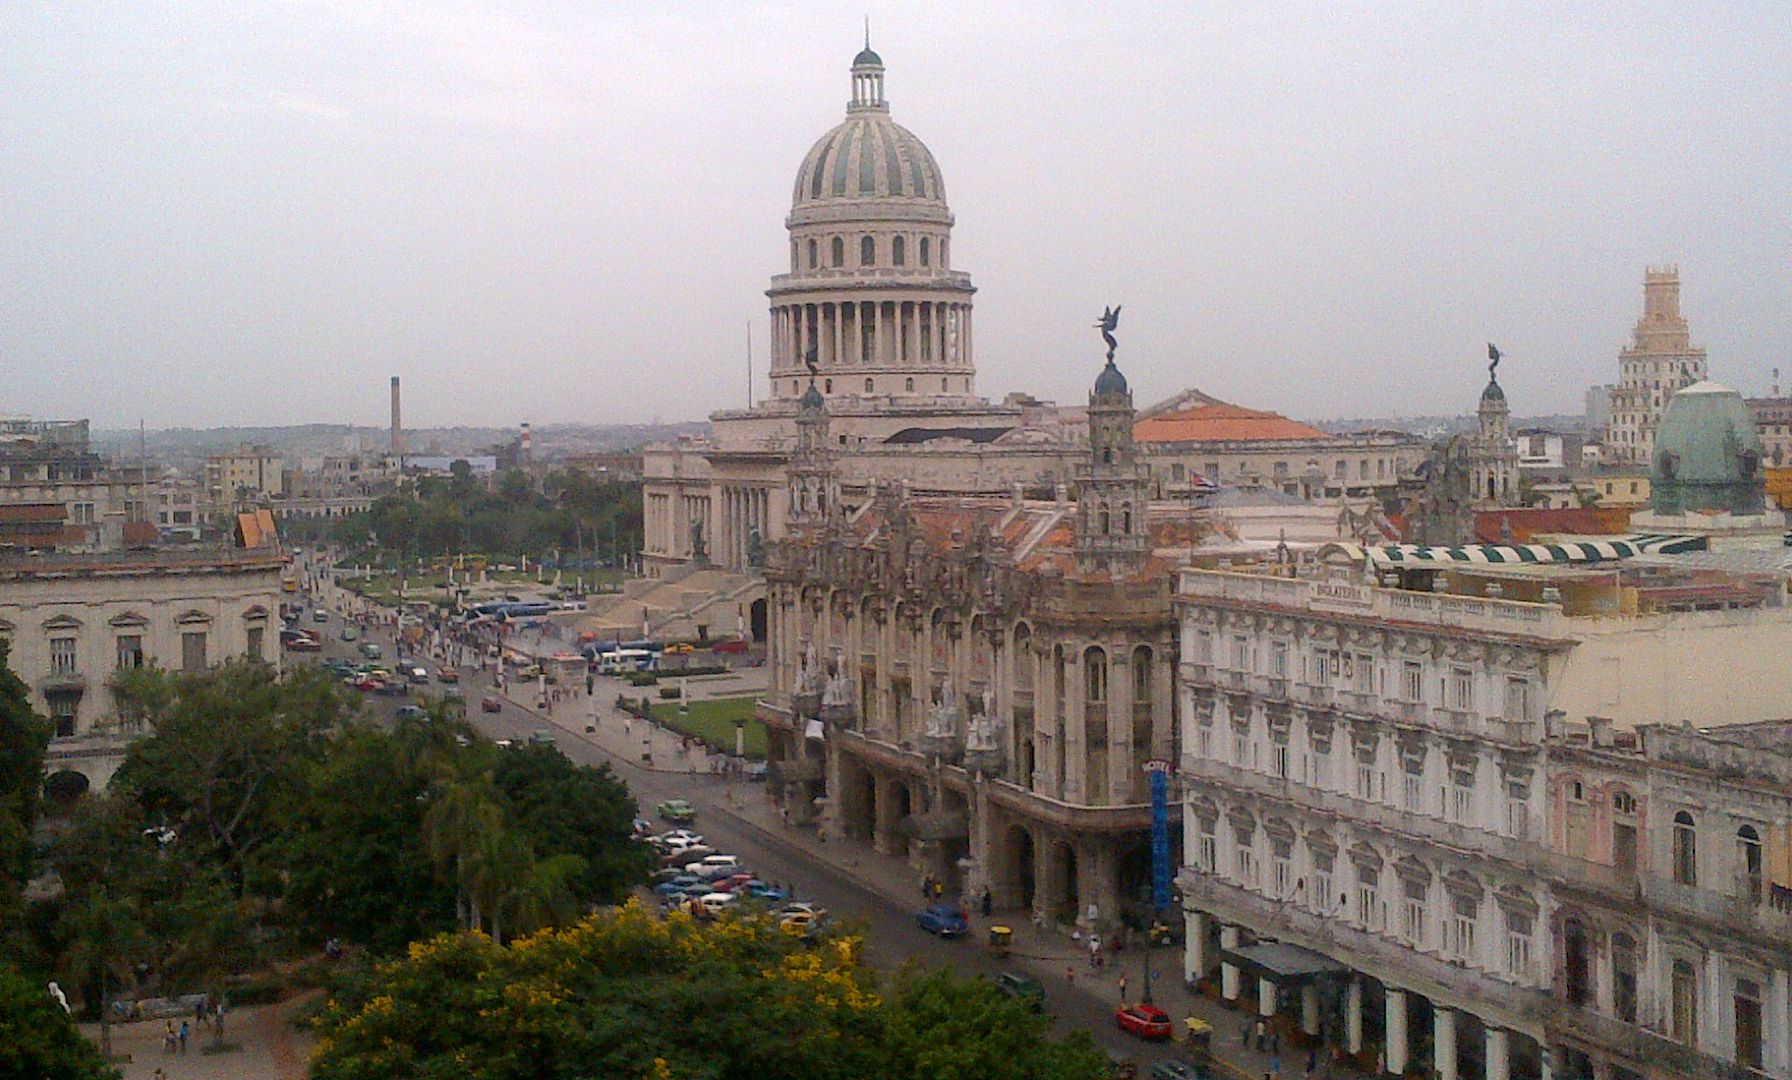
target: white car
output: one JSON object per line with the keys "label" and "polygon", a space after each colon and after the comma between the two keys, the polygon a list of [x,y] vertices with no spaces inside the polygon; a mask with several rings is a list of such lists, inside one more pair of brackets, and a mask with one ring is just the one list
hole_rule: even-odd
{"label": "white car", "polygon": [[738,903],[740,897],[733,893],[714,892],[701,895],[697,898],[697,902],[709,915],[717,915]]}
{"label": "white car", "polygon": [[681,848],[702,845],[705,838],[701,835],[686,829],[674,829],[659,835],[657,839],[671,848]]}
{"label": "white car", "polygon": [[730,876],[740,870],[740,865],[736,856],[721,854],[712,854],[699,861],[686,864],[686,872],[694,874],[707,880]]}

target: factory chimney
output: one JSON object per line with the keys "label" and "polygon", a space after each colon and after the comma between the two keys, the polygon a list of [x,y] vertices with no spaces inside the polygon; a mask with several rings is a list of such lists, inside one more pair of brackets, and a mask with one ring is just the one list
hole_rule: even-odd
{"label": "factory chimney", "polygon": [[400,377],[392,376],[390,382],[390,439],[389,454],[395,458],[402,454],[402,436],[400,390]]}

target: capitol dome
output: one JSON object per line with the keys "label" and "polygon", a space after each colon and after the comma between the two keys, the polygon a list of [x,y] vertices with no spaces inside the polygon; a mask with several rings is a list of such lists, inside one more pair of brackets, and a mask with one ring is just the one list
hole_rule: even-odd
{"label": "capitol dome", "polygon": [[887,112],[856,112],[819,139],[805,157],[794,184],[793,212],[816,204],[867,199],[902,199],[930,201],[944,208],[945,196],[940,170],[931,153],[915,135],[889,118]]}

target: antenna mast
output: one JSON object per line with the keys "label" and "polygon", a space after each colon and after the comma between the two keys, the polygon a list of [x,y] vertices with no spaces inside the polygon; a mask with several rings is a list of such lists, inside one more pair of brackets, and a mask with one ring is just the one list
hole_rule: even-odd
{"label": "antenna mast", "polygon": [[753,376],[752,353],[751,319],[747,319],[746,324],[747,389],[748,409],[753,408]]}

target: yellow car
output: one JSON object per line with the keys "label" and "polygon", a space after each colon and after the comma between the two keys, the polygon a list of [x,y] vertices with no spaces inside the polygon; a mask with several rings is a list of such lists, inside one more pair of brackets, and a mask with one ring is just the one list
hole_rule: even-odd
{"label": "yellow car", "polygon": [[674,643],[666,647],[663,651],[666,655],[687,655],[696,652],[695,647],[689,643]]}
{"label": "yellow car", "polygon": [[788,914],[781,918],[778,924],[780,929],[797,936],[807,935],[816,926],[816,917],[812,914],[804,912]]}

